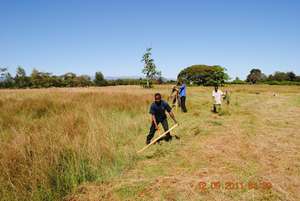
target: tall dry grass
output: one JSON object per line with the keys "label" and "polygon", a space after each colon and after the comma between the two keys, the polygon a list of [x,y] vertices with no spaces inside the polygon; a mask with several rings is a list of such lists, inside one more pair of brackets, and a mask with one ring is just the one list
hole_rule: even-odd
{"label": "tall dry grass", "polygon": [[148,105],[152,98],[151,91],[147,91],[134,87],[111,87],[99,89],[95,88],[89,89],[55,89],[33,90],[2,90],[0,94],[0,195],[0,201],[23,200],[58,200],[70,192],[80,183],[91,181],[102,181],[119,173],[122,168],[132,165],[135,161],[135,137],[145,131],[147,123],[147,115]]}

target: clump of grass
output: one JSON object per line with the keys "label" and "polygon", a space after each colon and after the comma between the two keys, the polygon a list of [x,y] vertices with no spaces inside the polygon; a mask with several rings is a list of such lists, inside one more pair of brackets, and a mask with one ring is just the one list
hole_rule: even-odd
{"label": "clump of grass", "polygon": [[60,196],[64,196],[81,183],[87,181],[94,181],[100,176],[95,167],[93,166],[88,158],[83,158],[77,155],[75,151],[69,150],[65,150],[60,153],[57,164],[49,170],[49,179],[52,190]]}
{"label": "clump of grass", "polygon": [[141,194],[141,192],[143,192],[145,187],[147,183],[142,181],[138,183],[134,183],[134,185],[124,185],[122,186],[118,189],[116,191],[117,194],[120,199],[120,200],[124,200],[133,199],[137,194]]}
{"label": "clump of grass", "polygon": [[129,93],[116,88],[116,94],[114,90],[106,91],[108,89],[94,90],[86,89],[82,91],[54,90],[50,94],[48,89],[40,90],[28,90],[8,91],[1,93],[0,98],[0,195],[0,201],[27,200],[59,200],[72,191],[83,182],[96,181],[104,181],[120,173],[123,168],[131,166],[136,161],[135,148],[133,144],[135,138],[145,126],[145,117],[141,111],[145,110],[148,106],[149,96],[142,93]]}
{"label": "clump of grass", "polygon": [[231,115],[230,111],[226,109],[227,110],[222,109],[218,114],[220,115],[218,116],[227,116]]}
{"label": "clump of grass", "polygon": [[224,124],[222,122],[218,121],[211,120],[208,122],[214,126],[221,126]]}

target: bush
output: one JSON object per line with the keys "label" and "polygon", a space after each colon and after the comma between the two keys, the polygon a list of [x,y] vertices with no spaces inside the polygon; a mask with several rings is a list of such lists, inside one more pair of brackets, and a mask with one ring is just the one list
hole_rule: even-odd
{"label": "bush", "polygon": [[300,82],[288,81],[266,81],[263,83],[271,85],[296,85],[300,86]]}
{"label": "bush", "polygon": [[249,84],[245,81],[241,80],[232,80],[234,81],[227,83],[230,84]]}

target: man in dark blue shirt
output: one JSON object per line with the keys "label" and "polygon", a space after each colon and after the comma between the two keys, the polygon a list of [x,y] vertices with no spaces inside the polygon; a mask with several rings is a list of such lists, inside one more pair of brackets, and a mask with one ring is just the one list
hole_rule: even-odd
{"label": "man in dark blue shirt", "polygon": [[[159,129],[158,124],[161,123],[165,131],[166,131],[169,129],[168,124],[166,112],[168,112],[170,116],[174,121],[176,124],[177,122],[171,108],[168,103],[161,99],[161,94],[157,93],[156,93],[154,99],[155,97],[155,102],[152,103],[150,109],[149,113],[151,114],[152,122],[149,133],[147,137],[146,144],[149,144],[154,135],[157,129],[158,130]],[[170,133],[167,133],[164,138],[164,140],[168,141],[172,139],[172,135],[171,137]]]}

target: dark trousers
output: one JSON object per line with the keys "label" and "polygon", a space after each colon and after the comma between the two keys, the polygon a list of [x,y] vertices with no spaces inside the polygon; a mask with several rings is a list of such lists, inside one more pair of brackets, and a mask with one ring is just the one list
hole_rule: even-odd
{"label": "dark trousers", "polygon": [[186,96],[181,96],[180,99],[180,103],[182,112],[187,112],[186,105],[185,104],[186,100]]}
{"label": "dark trousers", "polygon": [[214,104],[213,107],[213,112],[215,113],[219,113],[221,109],[221,104]]}
{"label": "dark trousers", "polygon": [[[154,123],[152,122],[149,133],[146,140],[146,144],[149,144],[154,135],[156,131],[156,129]],[[168,123],[167,119],[163,119],[165,120],[159,121],[158,120],[157,124],[161,123],[163,127],[164,131],[170,130],[169,129]],[[167,133],[165,136],[158,140],[159,141],[163,140],[168,141],[172,139],[172,135],[171,137],[170,133]]]}

